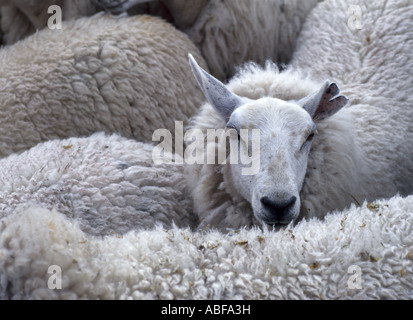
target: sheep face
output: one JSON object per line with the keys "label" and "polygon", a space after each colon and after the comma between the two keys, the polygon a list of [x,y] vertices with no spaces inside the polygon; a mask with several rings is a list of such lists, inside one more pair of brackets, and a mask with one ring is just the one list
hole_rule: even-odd
{"label": "sheep face", "polygon": [[[239,151],[239,157],[248,157],[249,148],[240,148],[244,144],[250,146],[259,142],[260,152],[251,157],[259,157],[259,167],[252,176],[244,174],[245,165],[237,163],[230,163],[225,175],[226,184],[232,187],[251,204],[255,218],[260,222],[270,225],[285,225],[293,221],[299,216],[300,206],[300,195],[306,172],[311,143],[316,133],[317,123],[333,115],[346,105],[348,100],[345,96],[339,95],[340,91],[336,84],[326,81],[320,90],[298,101],[285,101],[275,98],[269,97],[253,100],[238,96],[230,91],[219,81],[198,66],[194,59],[190,55],[190,63],[195,76],[208,101],[222,117],[226,122],[227,128],[234,129],[239,133],[244,129],[252,130],[259,129],[259,141],[250,140],[252,135],[240,136]],[[257,163],[256,158],[250,163]]]}
{"label": "sheep face", "polygon": [[253,148],[239,148],[239,157],[252,157],[256,158],[250,163],[260,163],[255,175],[248,175],[243,172],[245,165],[241,160],[235,164],[230,163],[227,172],[226,183],[230,183],[252,206],[255,217],[260,221],[270,225],[288,224],[299,216],[300,200],[299,194],[302,187],[306,171],[308,157],[312,140],[316,131],[316,126],[309,114],[299,105],[272,98],[264,98],[256,101],[249,101],[235,109],[226,126],[239,132],[244,129],[251,131],[255,129],[259,131],[258,142],[254,136],[251,141],[244,141],[240,137],[240,144],[245,143],[251,145],[258,143],[260,152],[254,155]]}

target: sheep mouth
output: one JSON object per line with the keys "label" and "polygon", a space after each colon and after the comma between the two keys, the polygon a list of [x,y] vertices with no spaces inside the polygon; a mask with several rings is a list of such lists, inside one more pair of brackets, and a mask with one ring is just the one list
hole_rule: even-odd
{"label": "sheep mouth", "polygon": [[279,228],[286,227],[295,221],[295,219],[291,217],[282,219],[273,219],[272,217],[268,217],[260,220],[268,226],[276,228]]}
{"label": "sheep mouth", "polygon": [[273,223],[269,222],[271,223],[266,222],[266,225],[272,228],[277,229],[283,228],[288,226],[291,222],[285,223],[277,222]]}
{"label": "sheep mouth", "polygon": [[266,225],[271,228],[278,230],[282,228],[285,228],[292,224],[294,224],[295,219],[290,219],[276,220],[269,218],[271,219],[262,219],[261,221]]}
{"label": "sheep mouth", "polygon": [[267,226],[268,228],[278,230],[286,227],[295,221],[295,218],[291,219],[291,217],[286,219],[277,219],[271,216],[260,215],[254,214],[254,215],[257,220],[257,222],[263,226]]}

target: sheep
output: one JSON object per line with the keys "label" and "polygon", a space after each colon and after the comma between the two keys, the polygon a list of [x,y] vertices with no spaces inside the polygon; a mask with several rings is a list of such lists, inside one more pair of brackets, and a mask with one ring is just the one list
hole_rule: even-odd
{"label": "sheep", "polygon": [[198,107],[204,100],[202,93],[194,82],[187,61],[187,50],[195,50],[197,58],[203,61],[197,49],[184,34],[159,18],[148,16],[114,17],[101,13],[94,16],[64,22],[62,31],[45,29],[11,46],[4,47],[0,52],[0,120],[0,158],[15,152],[21,152],[43,141],[54,139],[89,135],[95,132],[117,133],[144,142],[151,142],[154,131],[161,128],[173,130],[176,120],[184,122],[195,113]]}
{"label": "sheep", "polygon": [[[235,71],[238,66],[250,60],[262,64],[268,59],[283,63],[288,62],[295,48],[295,42],[307,15],[317,4],[319,0],[295,0],[291,1],[279,0],[265,0],[261,1],[239,0],[222,1],[218,0],[197,0],[193,1],[179,0],[160,1],[169,10],[173,22],[178,29],[183,30],[198,47],[207,61],[211,73],[220,80],[225,80],[233,76]],[[134,6],[152,0],[96,0],[101,6],[114,13],[120,13]]]}
{"label": "sheep", "polygon": [[194,228],[196,222],[192,210],[192,202],[186,188],[186,181],[183,172],[183,165],[155,165],[153,159],[153,145],[134,141],[115,134],[108,136],[102,133],[97,133],[89,137],[46,141],[21,154],[14,154],[0,160],[0,217],[4,217],[30,206],[41,206],[50,210],[54,209],[79,223],[81,230],[88,234],[100,237],[113,234],[122,235],[131,230],[150,229],[160,225],[165,229],[173,226]]}
{"label": "sheep", "polygon": [[[351,2],[330,1],[319,5],[309,17],[291,65],[283,73],[270,63],[264,68],[249,64],[226,86],[196,65],[195,59],[189,59],[196,77],[208,100],[191,123],[188,129],[201,131],[205,137],[210,129],[226,129],[218,141],[213,140],[205,145],[205,151],[218,149],[223,153],[228,151],[224,134],[229,135],[226,131],[246,129],[251,136],[251,129],[260,129],[259,140],[252,141],[248,136],[240,136],[240,158],[243,145],[260,143],[261,150],[252,155],[250,163],[231,164],[229,155],[225,162],[215,161],[214,165],[200,162],[187,166],[188,181],[194,202],[194,210],[200,220],[200,228],[209,226],[220,229],[257,225],[278,228],[305,218],[317,217],[322,218],[329,212],[342,209],[354,203],[390,197],[397,194],[407,195],[413,192],[413,97],[408,93],[412,82],[413,56],[412,44],[407,39],[413,39],[413,21],[410,1],[388,1],[385,7],[368,2],[368,8],[362,6],[364,30],[357,32],[345,27],[349,18],[347,9]],[[341,96],[339,86],[325,79],[334,79],[344,88]],[[246,169],[255,169],[259,173],[252,175],[242,172]],[[249,158],[248,148],[244,148],[244,157]]]}
{"label": "sheep", "polygon": [[316,219],[303,221],[293,228],[288,228],[281,232],[270,232],[257,229],[249,230],[244,229],[225,234],[215,231],[199,232],[178,228],[167,230],[132,231],[122,236],[95,237],[80,230],[77,222],[58,212],[36,207],[16,212],[0,220],[0,299],[147,299],[220,300],[307,299],[327,300],[346,299],[413,299],[413,220],[413,196],[405,198],[395,197],[390,200],[364,204],[329,216],[323,221]]}
{"label": "sheep", "polygon": [[[2,32],[5,34],[4,39],[4,44],[9,45],[27,37],[32,34],[37,30],[40,30],[48,26],[49,22],[57,23],[54,19],[57,12],[51,6],[59,6],[61,10],[63,20],[68,20],[86,16],[91,16],[98,12],[102,12],[102,8],[97,4],[95,0],[0,0],[0,14],[4,17],[1,24]],[[170,22],[172,18],[163,4],[157,3],[146,3],[144,4],[135,6],[126,12],[131,15],[144,14],[149,14],[158,16]]]}
{"label": "sheep", "polygon": [[[360,1],[355,9],[351,1],[336,1],[323,2],[311,15],[300,40],[291,65],[291,71],[299,69],[301,73],[313,79],[330,78],[340,79],[340,83],[346,88],[345,92],[352,100],[350,112],[354,121],[353,125],[359,146],[364,151],[362,155],[364,164],[366,169],[360,172],[364,181],[371,179],[372,183],[367,189],[378,198],[385,197],[398,192],[403,195],[411,194],[413,190],[413,150],[411,146],[413,139],[413,126],[411,120],[413,116],[413,97],[408,93],[412,80],[413,54],[411,40],[413,36],[413,9],[411,1],[387,1],[385,7],[378,3],[371,6],[369,1]],[[323,62],[318,64],[316,69],[307,63],[317,56]],[[322,55],[316,52],[308,49],[315,46],[323,47]],[[355,29],[352,22],[354,18],[360,19],[360,29]],[[328,15],[328,19],[318,20],[333,10],[335,15]],[[314,36],[314,30],[321,31],[317,41]],[[339,35],[341,39],[340,43],[331,40]],[[310,193],[311,186],[307,184],[305,192]],[[344,54],[334,55],[341,50]],[[313,194],[313,202],[317,196]],[[359,203],[364,198],[360,196]],[[340,22],[333,25],[333,21]]]}
{"label": "sheep", "polygon": [[[142,0],[96,0],[97,4],[92,0],[37,0],[33,9],[33,1],[23,0],[3,0],[0,5],[8,4],[3,10],[3,29],[6,35],[6,43],[10,44],[32,33],[36,29],[40,29],[45,27],[50,16],[47,12],[47,8],[52,4],[60,5],[63,9],[64,20],[80,16],[92,15],[103,8],[114,13],[121,13],[127,10],[132,14],[143,13],[158,15],[171,22],[180,30],[184,31],[208,59],[208,65],[213,75],[222,80],[230,78],[234,73],[237,66],[249,60],[264,63],[268,58],[283,63],[288,62],[294,50],[297,36],[307,15],[317,4],[319,0],[296,0],[292,1],[278,0],[251,1],[247,0],[233,0],[224,2],[217,0],[168,0],[164,1]],[[41,11],[41,15],[36,14]]]}

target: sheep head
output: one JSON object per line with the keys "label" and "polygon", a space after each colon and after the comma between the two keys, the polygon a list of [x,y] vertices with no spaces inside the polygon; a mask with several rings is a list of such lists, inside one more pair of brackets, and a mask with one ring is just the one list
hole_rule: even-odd
{"label": "sheep head", "polygon": [[[259,129],[259,141],[245,141],[249,144],[260,143],[260,152],[252,157],[259,157],[259,170],[253,175],[246,175],[242,173],[243,164],[229,164],[227,173],[224,177],[226,184],[230,185],[244,198],[251,204],[255,218],[266,224],[275,226],[288,224],[298,218],[300,210],[300,194],[307,169],[307,163],[311,145],[317,131],[317,122],[322,121],[336,113],[349,102],[345,96],[339,95],[340,91],[336,84],[326,81],[320,90],[298,101],[285,101],[275,98],[269,97],[253,100],[238,96],[229,90],[219,81],[202,69],[190,55],[189,60],[194,74],[207,100],[221,116],[225,120],[227,129],[234,129],[238,132],[243,129]],[[243,143],[240,138],[240,145]]]}

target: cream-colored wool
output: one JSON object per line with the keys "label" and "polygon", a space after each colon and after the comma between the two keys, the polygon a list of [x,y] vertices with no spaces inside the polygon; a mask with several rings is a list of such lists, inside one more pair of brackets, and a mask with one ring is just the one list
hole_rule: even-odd
{"label": "cream-colored wool", "polygon": [[[413,66],[413,4],[410,0],[379,2],[373,4],[369,1],[361,1],[357,3],[361,11],[361,29],[355,29],[351,24],[351,14],[349,8],[354,4],[350,1],[324,1],[310,16],[305,27],[291,65],[291,69],[296,70],[315,80],[334,79],[341,84],[342,92],[351,99],[347,110],[351,117],[352,127],[354,131],[356,147],[361,150],[362,162],[355,162],[356,168],[351,171],[360,176],[360,180],[365,182],[365,196],[371,198],[389,197],[397,192],[406,195],[413,193],[413,97],[409,92],[413,78],[411,71]],[[312,202],[319,197],[320,189],[316,192],[314,186],[309,183],[305,189]],[[352,196],[363,202],[363,196],[353,192]],[[316,66],[308,61],[319,61]],[[364,169],[360,170],[360,163],[364,164]],[[317,38],[313,35],[317,29]],[[347,188],[348,193],[352,188]]]}
{"label": "cream-colored wool", "polygon": [[[292,299],[413,299],[413,197],[393,197],[326,215],[323,220],[313,218],[276,232],[253,228],[230,231],[224,234],[211,228],[195,231],[179,228],[126,232],[121,219],[103,220],[106,237],[99,237],[99,228],[80,217],[43,208],[59,207],[40,201],[27,201],[18,195],[16,201],[20,203],[0,219],[0,298],[9,299]],[[371,1],[369,10],[362,9],[365,21],[378,20],[379,24],[367,24],[372,28],[385,28],[390,37],[372,38],[375,44],[362,59],[346,48],[345,43],[356,37],[355,46],[365,35],[360,32],[344,36],[331,30],[340,16],[343,22],[347,8],[338,1],[331,0],[329,10],[316,12],[297,53],[290,71],[281,73],[269,64],[265,70],[254,66],[248,67],[228,85],[234,92],[254,98],[274,94],[283,99],[296,99],[318,89],[319,83],[327,77],[337,82],[351,100],[351,107],[341,111],[319,128],[319,139],[327,139],[333,143],[322,149],[313,141],[313,158],[309,164],[309,174],[320,179],[313,184],[307,183],[308,200],[304,199],[304,207],[311,209],[312,216],[324,216],[324,210],[357,201],[362,203],[364,187],[361,183],[367,177],[374,192],[408,192],[411,181],[411,100],[409,95],[411,51],[404,36],[411,38],[411,18],[407,2],[389,1],[379,11]],[[249,204],[233,193],[227,193],[222,179],[214,179],[216,166],[203,166],[192,172],[205,189],[192,188],[196,196],[194,204],[199,208],[214,209],[206,212],[219,219],[221,228],[251,225]],[[100,138],[100,148],[90,144],[90,154],[102,150],[85,164],[85,169],[99,159],[123,180],[124,158],[116,167],[118,153],[122,155],[128,145],[133,157],[140,155],[134,148],[138,143],[112,137]],[[39,152],[52,144],[58,146],[64,156],[76,154],[73,143],[51,141],[34,148],[27,153],[2,160],[4,164],[16,163],[38,148]],[[203,117],[196,117],[197,125],[207,127],[222,120],[206,105],[202,111]],[[48,273],[50,266],[61,268],[62,289],[51,289],[48,285],[53,273]],[[305,42],[320,35],[321,42],[334,39],[334,44],[305,48]],[[3,171],[5,181],[13,182],[7,192],[17,191],[25,176],[9,178]],[[57,178],[67,167],[57,159],[55,172],[43,173],[42,168],[36,172]],[[378,124],[374,133],[360,129],[349,132],[349,125],[362,123],[364,128]],[[351,142],[364,131],[370,137],[364,146]],[[330,158],[325,157],[329,148],[338,145],[346,148]],[[37,183],[30,179],[32,188],[37,192],[50,181],[43,179]],[[102,168],[97,174],[105,184],[110,179]],[[377,104],[379,110],[387,104],[386,113],[372,114]],[[102,144],[105,139],[114,142],[106,152]],[[89,180],[73,168],[81,183]],[[9,172],[34,172],[27,167]],[[124,202],[129,194],[125,193],[115,199]],[[376,74],[382,67],[393,74]],[[392,123],[382,129],[383,117]],[[400,120],[396,122],[392,111],[400,113]],[[136,170],[144,164],[136,163],[131,168]],[[366,168],[360,168],[361,160],[366,160]],[[357,76],[354,66],[363,67]],[[337,166],[346,166],[346,170],[339,172]],[[38,158],[45,158],[49,153],[43,152]],[[381,48],[388,48],[389,53],[385,55]],[[393,161],[397,157],[400,161],[397,166]],[[2,200],[13,201],[8,195]],[[403,172],[406,180],[399,180]],[[400,138],[392,135],[397,130]],[[334,132],[324,131],[334,127]]]}
{"label": "cream-colored wool", "polygon": [[185,178],[182,165],[155,165],[152,156],[153,146],[124,138],[117,135],[107,136],[101,133],[86,138],[72,138],[64,140],[55,140],[42,143],[19,155],[15,154],[0,160],[0,218],[11,214],[15,211],[33,205],[56,210],[79,222],[82,230],[94,235],[101,236],[115,233],[123,234],[131,230],[150,229],[158,225],[168,228],[174,224],[179,227],[195,227],[196,221],[192,212],[192,202],[187,191]]}
{"label": "cream-colored wool", "polygon": [[4,157],[14,152],[20,152],[46,140],[87,135],[100,131],[119,134],[142,141],[151,141],[154,130],[165,128],[174,133],[175,120],[185,121],[195,113],[204,99],[201,91],[194,82],[191,70],[187,62],[187,52],[194,52],[203,61],[197,49],[190,41],[187,36],[159,18],[147,16],[115,17],[101,13],[91,17],[64,22],[62,30],[43,30],[30,37],[0,51],[0,128],[0,156]]}
{"label": "cream-colored wool", "polygon": [[[248,61],[253,61],[263,65],[267,59],[285,63],[289,61],[295,48],[296,40],[307,15],[317,4],[319,0],[262,0],[258,1],[244,0],[166,0],[161,2],[169,11],[173,22],[178,29],[183,30],[198,47],[207,61],[212,74],[223,81],[233,76],[238,66]],[[139,3],[148,2],[144,0],[98,0],[98,3],[112,11],[117,13]]]}
{"label": "cream-colored wool", "polygon": [[211,73],[216,77],[222,80],[230,78],[234,75],[238,67],[248,61],[253,61],[263,65],[267,59],[277,62],[288,63],[295,49],[296,41],[305,20],[310,11],[317,5],[318,0],[262,0],[258,1],[244,0],[234,0],[230,1],[210,0],[193,26],[185,31],[191,39],[200,49],[208,64]]}
{"label": "cream-colored wool", "polygon": [[23,0],[1,0],[3,18],[2,27],[7,45],[11,44],[31,34],[36,30],[46,27],[51,14],[47,14],[47,8],[54,3],[61,6],[65,20],[83,16],[89,16],[96,12],[101,11],[103,7],[112,12],[119,13],[128,9],[130,14],[143,13],[158,15],[171,22],[180,30],[184,31],[197,46],[206,58],[212,74],[220,79],[224,80],[233,76],[238,66],[250,60],[262,64],[268,59],[282,63],[288,63],[295,49],[296,41],[306,17],[319,1],[315,0],[224,0],[168,0],[164,1],[136,0],[36,0],[33,6],[33,1]]}
{"label": "cream-colored wool", "polygon": [[[308,162],[307,174],[301,193],[301,216],[306,217],[323,217],[327,212],[344,208],[353,203],[391,197],[398,193],[405,195],[413,193],[413,107],[413,99],[409,92],[412,81],[413,57],[412,44],[406,40],[413,38],[413,12],[410,1],[388,1],[384,9],[380,3],[370,4],[368,10],[363,6],[363,20],[369,30],[376,26],[377,30],[352,32],[347,27],[347,6],[341,1],[329,1],[318,6],[309,17],[291,65],[283,73],[270,63],[263,69],[255,65],[246,66],[227,86],[236,94],[253,99],[269,96],[285,100],[297,100],[317,91],[325,80],[337,82],[343,92],[350,100],[349,104],[334,116],[318,123],[318,134],[314,139]],[[194,210],[200,218],[201,228],[208,225],[222,229],[249,226],[255,223],[250,204],[224,178],[229,169],[229,165],[187,165],[188,182],[194,199]],[[225,127],[225,123],[215,109],[207,103],[193,120],[190,128],[201,129],[205,134],[207,129]],[[376,19],[380,19],[380,24],[372,23]],[[365,42],[368,34],[371,42]]]}
{"label": "cream-colored wool", "polygon": [[[95,237],[81,231],[78,222],[69,219],[60,213],[39,208],[33,208],[7,216],[0,221],[0,298],[7,299],[242,299],[413,299],[413,219],[413,197],[404,198],[396,197],[387,201],[382,201],[327,216],[324,221],[313,219],[279,232],[252,230],[242,230],[224,235],[216,231],[192,232],[187,229],[179,229],[130,232],[122,236]],[[53,284],[56,280],[56,267],[60,268],[62,289],[54,289]]]}

